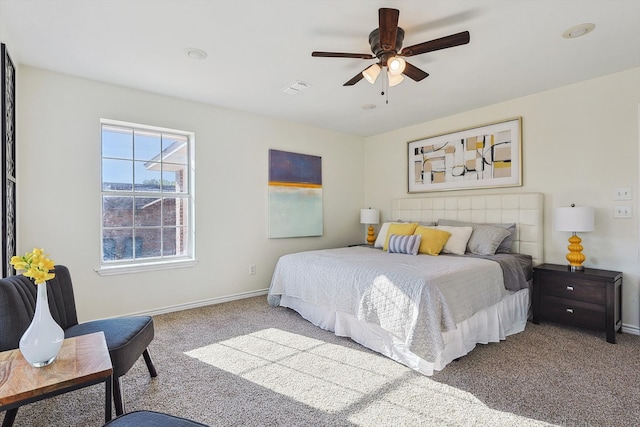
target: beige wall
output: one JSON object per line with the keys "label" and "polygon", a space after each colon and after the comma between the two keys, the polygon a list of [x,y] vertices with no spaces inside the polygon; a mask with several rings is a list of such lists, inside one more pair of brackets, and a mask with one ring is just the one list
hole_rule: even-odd
{"label": "beige wall", "polygon": [[[426,197],[429,193],[407,195],[407,142],[429,136],[519,116],[523,118],[523,186],[514,188],[456,191],[456,195],[510,192],[541,192],[545,194],[545,262],[564,264],[568,234],[552,231],[552,213],[554,208],[574,203],[579,206],[593,206],[596,210],[596,231],[582,234],[586,266],[623,272],[623,322],[626,331],[638,333],[640,323],[638,273],[639,244],[638,221],[640,217],[638,177],[638,109],[640,101],[640,67],[631,70],[490,106],[372,137],[366,139],[366,205],[381,209],[384,220],[390,220],[390,200],[399,197]],[[633,219],[613,219],[613,207],[618,204],[633,206]],[[616,187],[631,187],[633,194],[633,201],[617,202],[612,199]]]}
{"label": "beige wall", "polygon": [[[545,262],[564,263],[568,235],[551,230],[553,208],[571,203],[596,207],[596,231],[582,235],[589,267],[624,271],[624,330],[640,332],[638,272],[639,239],[638,234],[638,105],[640,101],[640,68],[631,70],[459,114],[365,139],[166,97],[22,66],[18,75],[18,240],[19,252],[43,245],[55,260],[70,267],[74,277],[81,319],[97,318],[221,300],[267,288],[275,262],[281,254],[301,250],[339,246],[363,240],[363,228],[358,223],[358,210],[365,205],[380,208],[384,219],[389,219],[392,197],[428,197],[428,193],[406,195],[406,141],[518,116],[523,117],[523,187],[483,190],[460,190],[456,194],[542,191],[545,195]],[[103,117],[196,132],[197,178],[197,252],[199,264],[193,268],[102,277],[93,272],[99,263],[100,168],[99,119]],[[267,157],[269,147],[323,156],[325,236],[318,238],[270,240],[267,236]],[[613,219],[613,205],[632,205],[633,219]],[[612,195],[616,187],[632,187],[633,201],[615,202]],[[256,263],[258,275],[248,276],[248,265]]]}
{"label": "beige wall", "polygon": [[[84,320],[219,300],[267,289],[276,259],[282,254],[301,250],[342,246],[363,240],[364,230],[359,223],[359,210],[364,204],[364,148],[362,138],[275,120],[55,73],[22,65],[18,71],[17,108],[18,252],[22,253],[36,246],[44,248],[56,262],[67,265],[72,272],[80,318]],[[196,267],[103,277],[94,271],[100,264],[100,117],[190,131],[196,133],[196,250],[198,262]],[[323,169],[324,237],[268,240],[267,161],[270,148],[321,156]],[[257,265],[257,275],[249,275],[249,264]]]}

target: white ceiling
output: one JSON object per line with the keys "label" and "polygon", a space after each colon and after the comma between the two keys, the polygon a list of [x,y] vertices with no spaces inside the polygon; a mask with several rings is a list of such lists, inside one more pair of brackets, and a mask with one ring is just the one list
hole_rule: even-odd
{"label": "white ceiling", "polygon": [[[640,66],[640,0],[623,0],[251,0],[0,0],[0,34],[15,62],[110,83],[363,136],[372,135],[572,83]],[[364,53],[370,53],[368,34],[378,26],[378,7],[399,8],[399,24],[405,31],[404,47],[466,30],[471,34],[470,44],[408,58],[409,62],[431,74],[420,83],[408,79],[388,91],[388,105],[381,94],[380,80],[373,86],[364,80],[348,88],[341,85],[375,60],[310,57],[313,50]],[[571,26],[589,22],[596,24],[594,31],[578,39],[564,39],[561,34]],[[292,96],[282,90],[297,79],[312,86],[306,91]],[[205,60],[191,60],[183,51],[189,47],[201,48],[209,54]],[[376,109],[363,109],[365,104],[376,104]]]}

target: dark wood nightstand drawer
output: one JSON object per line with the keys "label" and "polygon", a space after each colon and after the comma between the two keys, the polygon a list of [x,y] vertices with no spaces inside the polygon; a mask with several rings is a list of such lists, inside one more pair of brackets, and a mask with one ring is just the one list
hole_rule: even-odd
{"label": "dark wood nightstand drawer", "polygon": [[543,318],[550,320],[596,330],[605,330],[605,307],[602,305],[551,296],[541,296],[540,304],[540,313]]}
{"label": "dark wood nightstand drawer", "polygon": [[605,282],[584,279],[577,277],[566,275],[560,275],[552,273],[540,272],[540,293],[546,295],[551,295],[564,298],[583,301],[598,304],[604,304],[606,301],[606,289]]}

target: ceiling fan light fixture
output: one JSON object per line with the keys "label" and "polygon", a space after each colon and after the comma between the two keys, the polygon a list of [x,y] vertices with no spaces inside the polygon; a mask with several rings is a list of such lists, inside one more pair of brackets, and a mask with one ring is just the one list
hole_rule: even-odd
{"label": "ceiling fan light fixture", "polygon": [[395,75],[391,74],[391,71],[387,72],[388,76],[389,87],[391,87],[395,86],[399,84],[404,80],[404,76],[401,74]]}
{"label": "ceiling fan light fixture", "polygon": [[388,72],[392,75],[396,76],[400,75],[405,71],[406,63],[404,59],[400,57],[390,57],[387,62]]}
{"label": "ceiling fan light fixture", "polygon": [[362,72],[363,77],[369,82],[369,83],[374,84],[381,70],[381,68],[377,63],[372,65]]}
{"label": "ceiling fan light fixture", "polygon": [[405,61],[403,57],[410,57],[430,52],[459,46],[469,43],[470,39],[469,30],[409,46],[403,47],[405,32],[402,28],[398,26],[399,10],[390,8],[378,8],[378,27],[369,33],[369,43],[372,54],[366,53],[333,52],[317,51],[310,52],[312,57],[338,58],[349,58],[369,60],[378,59],[377,66],[369,66],[363,71],[359,72],[343,84],[343,86],[352,86],[365,79],[373,84],[382,70],[386,68],[385,72],[391,77],[386,80],[392,82],[391,86],[399,84],[406,76],[414,81],[419,82],[430,75],[414,65]]}

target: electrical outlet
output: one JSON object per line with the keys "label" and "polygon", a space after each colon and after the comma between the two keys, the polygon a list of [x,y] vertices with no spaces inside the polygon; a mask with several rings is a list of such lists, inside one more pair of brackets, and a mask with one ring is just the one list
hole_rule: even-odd
{"label": "electrical outlet", "polygon": [[619,187],[621,188],[616,188],[614,192],[614,200],[632,200],[631,188],[625,187]]}
{"label": "electrical outlet", "polygon": [[614,206],[614,218],[632,218],[632,207],[630,206]]}
{"label": "electrical outlet", "polygon": [[255,275],[256,273],[256,266],[257,265],[253,264],[249,266],[249,274],[251,275]]}

